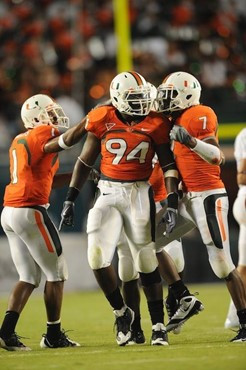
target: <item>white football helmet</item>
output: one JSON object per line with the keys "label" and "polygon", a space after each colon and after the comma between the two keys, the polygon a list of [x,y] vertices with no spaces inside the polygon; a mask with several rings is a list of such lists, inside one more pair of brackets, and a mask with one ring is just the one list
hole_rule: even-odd
{"label": "white football helmet", "polygon": [[44,124],[49,124],[58,127],[69,128],[69,118],[65,114],[61,106],[55,102],[52,98],[47,95],[42,94],[38,94],[33,96],[26,100],[22,106],[21,111],[21,117],[24,124],[25,128],[29,129]]}
{"label": "white football helmet", "polygon": [[157,94],[158,112],[171,112],[185,109],[194,105],[200,104],[201,87],[199,81],[192,75],[188,73],[184,72],[176,72],[167,76],[162,83],[157,89]]}
{"label": "white football helmet", "polygon": [[117,75],[112,81],[110,87],[110,95],[113,106],[120,112],[128,115],[137,116],[143,116],[148,115],[152,107],[154,100],[153,95],[153,89],[152,85],[145,80],[139,73],[131,71],[127,72],[123,72]]}

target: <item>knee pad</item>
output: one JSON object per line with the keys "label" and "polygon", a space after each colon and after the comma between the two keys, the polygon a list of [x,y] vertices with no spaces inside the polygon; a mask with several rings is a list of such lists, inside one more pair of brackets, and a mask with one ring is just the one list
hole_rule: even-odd
{"label": "knee pad", "polygon": [[137,271],[144,273],[150,273],[154,271],[157,268],[158,264],[157,257],[156,259],[155,247],[154,243],[150,242],[147,246],[141,247],[139,248],[137,253],[136,256],[136,267]]}
{"label": "knee pad", "polygon": [[182,242],[179,240],[174,240],[174,241],[168,244],[165,248],[165,250],[169,255],[172,259],[177,269],[178,273],[180,273],[184,270],[184,266],[185,264],[183,250],[182,246]]}
{"label": "knee pad", "polygon": [[100,242],[97,243],[96,239],[93,238],[93,241],[90,241],[90,235],[88,238],[88,247],[87,254],[89,266],[90,266],[92,270],[96,270],[110,266],[111,262],[112,261],[106,261],[104,255],[102,247],[100,246]]}
{"label": "knee pad", "polygon": [[145,287],[149,286],[153,284],[156,284],[161,282],[161,278],[157,267],[153,272],[149,273],[140,273],[140,276],[142,284]]}
{"label": "knee pad", "polygon": [[127,282],[138,279],[139,277],[139,275],[135,267],[135,265],[133,259],[133,258],[126,256],[119,258],[118,271],[119,277],[122,282]]}
{"label": "knee pad", "polygon": [[87,254],[90,267],[95,270],[107,267],[111,264],[115,250],[116,246],[121,230],[121,219],[118,212],[113,208],[109,208],[106,210],[102,210],[98,208],[94,208],[89,211],[87,223],[88,245],[88,249]]}
{"label": "knee pad", "polygon": [[88,244],[88,248],[87,252],[88,262],[91,269],[95,270],[99,269],[103,267],[103,251],[102,251],[99,239],[96,233],[99,229],[101,225],[102,217],[102,212],[100,209],[96,208],[92,208],[88,213],[87,224]]}
{"label": "knee pad", "polygon": [[235,268],[235,267],[231,259],[226,254],[224,250],[218,248],[214,245],[208,245],[207,248],[208,253],[209,257],[209,261],[212,268],[217,277],[221,279],[227,277]]}
{"label": "knee pad", "polygon": [[68,270],[67,265],[64,254],[62,253],[58,258],[52,265],[54,267],[43,269],[43,271],[46,277],[46,280],[50,282],[66,281],[68,278]]}
{"label": "knee pad", "polygon": [[41,278],[41,270],[34,275],[28,274],[29,273],[24,274],[20,274],[19,277],[19,281],[23,281],[23,282],[31,284],[35,286],[35,288],[38,288],[40,284]]}

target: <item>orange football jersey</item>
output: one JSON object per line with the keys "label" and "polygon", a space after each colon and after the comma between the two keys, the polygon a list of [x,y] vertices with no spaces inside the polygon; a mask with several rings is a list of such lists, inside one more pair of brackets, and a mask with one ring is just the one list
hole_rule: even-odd
{"label": "orange football jersey", "polygon": [[139,123],[134,123],[132,126],[125,123],[117,116],[115,107],[110,106],[105,106],[92,110],[88,115],[88,120],[86,129],[94,134],[101,142],[101,173],[104,178],[120,181],[129,181],[148,180],[152,170],[152,159],[155,153],[155,146],[169,142],[170,123],[168,119],[164,118],[158,113],[152,112]]}
{"label": "orange football jersey", "polygon": [[158,162],[154,165],[154,166],[153,170],[149,179],[149,183],[151,184],[154,194],[154,198],[155,202],[158,202],[163,200],[166,199],[167,195],[167,193],[164,180],[163,172]]}
{"label": "orange football jersey", "polygon": [[[184,191],[200,191],[211,190],[217,188],[223,188],[224,185],[220,177],[220,166],[210,164],[204,160],[194,152],[182,144],[175,142],[174,147],[175,161],[182,179],[182,183]],[[218,140],[217,132],[218,126],[217,117],[214,111],[209,107],[201,105],[196,105],[184,111],[184,113],[176,120],[175,124],[182,126],[194,137],[201,140],[207,138],[214,137]]]}
{"label": "orange football jersey", "polygon": [[42,205],[48,203],[54,176],[58,169],[59,165],[58,157],[57,153],[52,153],[48,154],[44,153],[43,148],[47,141],[54,137],[59,135],[59,131],[54,127],[46,125],[42,125],[32,129],[15,137],[9,150],[10,164],[10,172],[11,180],[10,184],[6,186],[4,198],[4,206],[19,207],[37,205]]}

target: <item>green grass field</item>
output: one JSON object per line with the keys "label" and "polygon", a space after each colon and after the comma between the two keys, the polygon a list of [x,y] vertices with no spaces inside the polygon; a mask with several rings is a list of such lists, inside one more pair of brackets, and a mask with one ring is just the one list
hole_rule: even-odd
{"label": "green grass field", "polygon": [[[113,328],[114,316],[101,291],[74,293],[65,293],[62,315],[62,325],[67,330],[72,330],[68,334],[73,339],[81,343],[81,347],[64,349],[41,349],[39,345],[40,339],[46,328],[46,323],[44,306],[40,295],[34,295],[27,305],[19,321],[17,331],[19,335],[26,337],[23,342],[32,348],[32,352],[10,352],[0,349],[0,369],[4,370],[33,369],[85,369],[91,370],[98,369],[102,370],[127,369],[136,370],[140,369],[193,370],[211,369],[220,370],[246,370],[246,343],[228,343],[235,334],[233,331],[224,329],[223,326],[229,302],[229,297],[224,284],[206,284],[190,286],[192,292],[199,291],[199,297],[204,303],[205,309],[202,313],[190,319],[184,326],[180,335],[169,334],[169,347],[149,346],[151,328],[144,296],[141,303],[142,313],[142,325],[148,342],[144,345],[120,347],[116,344]],[[0,297],[0,309],[1,321],[6,308],[7,297]]]}

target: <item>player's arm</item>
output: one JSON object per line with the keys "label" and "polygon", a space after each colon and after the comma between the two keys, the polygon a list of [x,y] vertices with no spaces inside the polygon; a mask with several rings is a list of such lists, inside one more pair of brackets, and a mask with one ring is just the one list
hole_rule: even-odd
{"label": "player's arm", "polygon": [[162,218],[162,221],[166,223],[166,230],[167,236],[171,232],[175,226],[177,221],[178,207],[178,198],[179,200],[178,191],[179,175],[172,152],[170,148],[170,143],[166,144],[163,144],[156,147],[156,151],[160,165],[162,169],[164,176],[165,184],[167,192],[167,209]]}
{"label": "player's arm", "polygon": [[[56,174],[53,179],[52,188],[60,188],[66,185],[69,185],[72,176],[72,172],[70,173],[68,173]],[[95,168],[91,168],[91,169],[88,176],[88,180],[90,180],[97,184],[100,178],[100,174]]]}
{"label": "player's arm", "polygon": [[173,154],[170,148],[170,143],[166,144],[162,144],[158,146],[155,148],[157,156],[158,156],[159,163],[162,169],[164,176],[166,189],[168,194],[171,193],[176,192],[178,191],[179,175],[174,158]]}
{"label": "player's arm", "polygon": [[85,128],[87,120],[87,116],[82,119],[80,123],[73,127],[69,129],[64,133],[57,137],[53,138],[46,143],[44,147],[44,152],[47,153],[51,153],[58,152],[63,150],[70,149],[73,145],[77,143],[85,136],[87,132]]}
{"label": "player's arm", "polygon": [[[64,150],[70,149],[71,147],[77,143],[87,134],[86,126],[88,118],[86,115],[80,122],[80,123],[73,127],[69,129],[58,137],[52,139],[47,142],[43,150],[47,153],[51,153],[58,152]],[[111,99],[110,99],[96,105],[94,109],[105,106],[109,106],[113,104],[111,104]]]}
{"label": "player's arm", "polygon": [[63,187],[64,186],[69,184],[71,179],[72,173],[64,173],[62,174],[56,174],[53,179],[52,188],[52,189],[59,188]]}
{"label": "player's arm", "polygon": [[74,203],[78,196],[81,189],[88,177],[93,165],[97,158],[100,152],[101,144],[100,140],[92,133],[88,131],[88,134],[80,155],[77,160],[75,164],[66,198],[63,208],[61,216],[61,220],[60,224],[59,229],[61,229],[62,225],[73,226],[74,207]]}
{"label": "player's arm", "polygon": [[[75,164],[70,184],[69,186],[80,190],[84,184],[88,177],[93,165],[97,158],[100,152],[101,144],[100,140],[92,133],[88,131],[88,134],[80,155],[77,160]],[[75,200],[70,198],[69,198],[69,200]]]}
{"label": "player's arm", "polygon": [[204,160],[209,163],[215,165],[219,165],[224,164],[225,160],[224,154],[220,149],[215,137],[211,137],[201,140],[190,135],[190,133],[183,127],[178,125],[174,125],[170,133],[170,138],[183,144],[189,148],[197,154]]}
{"label": "player's arm", "polygon": [[237,184],[240,185],[246,185],[246,158],[243,158],[239,163],[237,171]]}

